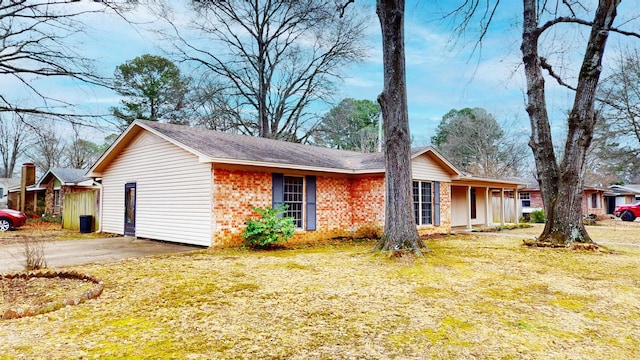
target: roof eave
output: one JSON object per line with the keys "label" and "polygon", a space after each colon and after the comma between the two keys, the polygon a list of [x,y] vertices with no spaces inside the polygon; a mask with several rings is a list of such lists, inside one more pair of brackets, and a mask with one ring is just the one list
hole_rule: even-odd
{"label": "roof eave", "polygon": [[320,172],[346,174],[359,174],[380,173],[384,173],[386,169],[350,169],[303,165],[272,162],[266,162],[241,159],[217,158],[208,157],[204,156],[200,156],[198,160],[202,163],[215,163],[231,165],[235,165],[259,167],[276,168],[283,169],[298,170]]}

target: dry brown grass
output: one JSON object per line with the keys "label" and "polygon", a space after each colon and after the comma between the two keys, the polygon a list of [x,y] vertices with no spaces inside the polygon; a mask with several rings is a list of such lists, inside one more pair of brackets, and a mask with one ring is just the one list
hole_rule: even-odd
{"label": "dry brown grass", "polygon": [[62,229],[61,223],[50,222],[46,222],[38,220],[28,220],[27,224],[15,230],[4,232],[0,232],[0,245],[17,243],[21,242],[24,237],[36,238],[40,241],[52,241],[76,239],[82,239],[104,237],[110,236],[109,234],[101,233],[89,233],[83,234],[76,230],[72,230]]}
{"label": "dry brown grass", "polygon": [[640,247],[610,245],[610,252],[589,252],[521,247],[522,238],[473,233],[426,241],[432,251],[423,260],[410,257],[391,259],[368,251],[374,243],[335,243],[306,248],[268,252],[232,249],[122,261],[74,268],[102,278],[107,283],[101,298],[36,317],[0,322],[0,358],[97,358],[274,359],[405,359],[498,358],[502,359],[635,358],[640,344]]}

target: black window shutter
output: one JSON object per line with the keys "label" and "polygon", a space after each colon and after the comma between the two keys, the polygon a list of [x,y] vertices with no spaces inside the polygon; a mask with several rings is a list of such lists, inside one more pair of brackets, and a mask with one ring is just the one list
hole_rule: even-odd
{"label": "black window shutter", "polygon": [[280,173],[272,173],[272,207],[275,208],[284,203],[284,175]]}
{"label": "black window shutter", "polygon": [[306,176],[306,230],[316,230],[316,176]]}
{"label": "black window shutter", "polygon": [[434,198],[433,196],[434,206],[434,225],[436,226],[440,226],[440,220],[441,222],[440,215],[440,182],[438,181],[434,181],[433,184]]}

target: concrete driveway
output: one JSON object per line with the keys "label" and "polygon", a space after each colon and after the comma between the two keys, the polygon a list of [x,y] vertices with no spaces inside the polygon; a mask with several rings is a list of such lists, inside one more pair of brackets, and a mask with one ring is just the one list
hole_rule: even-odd
{"label": "concrete driveway", "polygon": [[[48,267],[52,268],[99,262],[106,262],[129,258],[141,257],[160,254],[188,252],[203,249],[199,247],[146,240],[129,237],[108,238],[73,240],[44,242],[44,252]],[[24,270],[24,248],[22,244],[0,245],[0,273]]]}

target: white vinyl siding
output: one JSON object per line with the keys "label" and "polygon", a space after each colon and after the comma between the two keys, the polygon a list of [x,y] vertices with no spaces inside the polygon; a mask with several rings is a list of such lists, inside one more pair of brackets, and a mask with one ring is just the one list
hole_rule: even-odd
{"label": "white vinyl siding", "polygon": [[199,163],[197,156],[151,133],[144,132],[133,141],[103,173],[103,187],[104,191],[103,204],[102,230],[111,233],[124,234],[124,188],[126,183],[136,183],[136,236],[146,238],[211,247],[212,221],[212,180],[211,165],[207,163]]}
{"label": "white vinyl siding", "polygon": [[412,175],[413,179],[419,179],[431,181],[436,181],[451,182],[451,175],[445,171],[442,167],[430,158],[425,154],[412,159]]}

